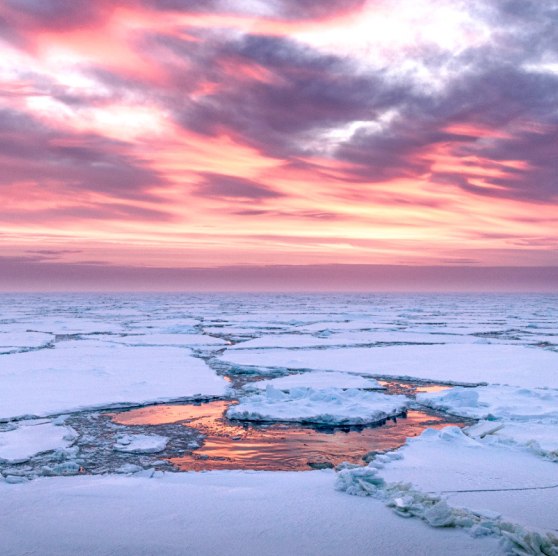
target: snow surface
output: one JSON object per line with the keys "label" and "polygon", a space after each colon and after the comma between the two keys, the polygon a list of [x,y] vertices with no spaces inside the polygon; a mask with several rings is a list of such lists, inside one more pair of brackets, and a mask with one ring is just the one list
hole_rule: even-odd
{"label": "snow surface", "polygon": [[30,420],[22,423],[17,423],[16,428],[4,432],[0,432],[0,461],[11,463],[21,463],[27,461],[36,455],[44,452],[67,448],[72,444],[76,437],[75,431],[69,427],[55,424],[49,421],[41,420]]}
{"label": "snow surface", "polygon": [[166,447],[169,439],[166,437],[158,435],[152,435],[141,434],[137,435],[123,435],[119,437],[117,442],[114,446],[113,449],[120,452],[133,453],[142,453],[146,454],[153,453],[157,453],[163,451]]}
{"label": "snow surface", "polygon": [[555,507],[558,494],[558,475],[556,463],[543,460],[523,449],[511,446],[494,445],[471,438],[457,427],[447,427],[441,430],[427,429],[418,437],[407,440],[406,445],[390,456],[371,462],[369,468],[347,469],[341,472],[339,487],[354,494],[359,493],[363,471],[369,470],[388,485],[399,484],[401,496],[405,496],[405,482],[425,494],[443,495],[451,507],[466,507],[469,512],[489,515],[491,520],[498,519],[537,530],[558,531],[558,512],[548,510]]}
{"label": "snow surface", "polygon": [[22,556],[26,554],[69,556],[84,554],[91,556],[113,556],[117,554],[176,556],[187,554],[206,555],[242,554],[246,556],[319,556],[339,556],[349,554],[356,556],[392,556],[398,554],[421,554],[465,556],[489,556],[503,553],[494,538],[475,538],[455,529],[432,529],[415,520],[403,520],[385,508],[379,501],[348,496],[333,489],[334,475],[333,471],[291,472],[232,472],[170,474],[150,479],[142,475],[48,478],[17,485],[0,484],[0,536],[3,556]]}
{"label": "snow surface", "polygon": [[45,416],[92,408],[107,407],[126,404],[141,404],[179,399],[224,395],[228,384],[201,360],[192,356],[188,350],[174,347],[127,347],[100,341],[75,341],[60,342],[54,349],[19,353],[2,357],[0,371],[0,418],[5,420],[25,416]]}
{"label": "snow surface", "polygon": [[269,384],[279,390],[288,391],[294,388],[311,388],[315,389],[336,388],[382,389],[384,388],[379,382],[372,378],[365,378],[360,376],[347,373],[333,372],[314,371],[310,372],[299,373],[277,378],[248,383],[243,388],[247,390],[265,390]]}
{"label": "snow surface", "polygon": [[345,390],[332,388],[323,389],[301,388],[291,388],[287,393],[268,385],[264,393],[242,397],[239,404],[231,406],[227,411],[227,417],[239,420],[262,421],[278,421],[325,424],[330,425],[360,425],[382,422],[388,417],[400,414],[405,410],[410,400],[403,395],[389,395],[352,389]]}
{"label": "snow surface", "polygon": [[512,345],[486,344],[448,344],[444,345],[409,345],[363,348],[317,349],[296,350],[282,349],[238,350],[226,350],[221,359],[233,365],[306,370],[330,370],[368,374],[372,376],[385,376],[437,381],[449,383],[472,384],[491,383],[512,385],[522,387],[545,387],[558,388],[558,353],[537,348]]}

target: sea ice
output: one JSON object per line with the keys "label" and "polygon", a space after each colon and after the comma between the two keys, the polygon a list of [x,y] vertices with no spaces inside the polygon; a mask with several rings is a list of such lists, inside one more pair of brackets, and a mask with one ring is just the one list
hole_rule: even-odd
{"label": "sea ice", "polygon": [[416,397],[417,402],[439,410],[446,411],[454,415],[479,419],[513,419],[517,420],[536,419],[555,419],[558,423],[558,390],[537,388],[518,388],[506,386],[491,386],[471,388],[457,387],[438,392],[419,393]]}
{"label": "sea ice", "polygon": [[512,421],[508,420],[500,421],[481,421],[466,430],[467,434],[475,438],[482,438],[486,442],[518,445],[526,448],[538,455],[554,461],[558,461],[558,421],[553,419],[538,421]]}
{"label": "sea ice", "polygon": [[12,331],[14,332],[0,332],[0,354],[5,354],[17,351],[21,351],[31,349],[43,348],[52,343],[54,338],[53,335],[35,332]]}
{"label": "sea ice", "polygon": [[120,452],[133,453],[141,453],[146,454],[162,452],[166,447],[169,439],[163,436],[157,435],[152,435],[140,434],[138,435],[122,435],[117,439],[117,443],[114,445],[113,449]]}
{"label": "sea ice", "polygon": [[212,346],[225,347],[228,343],[221,339],[206,335],[201,334],[171,333],[163,333],[153,332],[148,334],[131,334],[116,337],[110,336],[105,340],[115,343],[132,346],[168,346],[183,347]]}
{"label": "sea ice", "polygon": [[411,378],[461,384],[477,384],[488,383],[505,384],[522,387],[543,387],[558,388],[558,353],[540,348],[494,344],[447,344],[443,345],[410,345],[364,348],[314,349],[296,350],[282,349],[226,350],[221,359],[232,365],[305,370],[330,370],[361,373],[373,376],[386,376],[402,378]]}
{"label": "sea ice", "polygon": [[[408,440],[405,446],[380,461],[372,461],[368,468],[346,469],[340,473],[339,485],[342,489],[357,494],[366,484],[367,479],[364,475],[368,473],[381,483],[378,492],[391,490],[391,497],[400,490],[399,496],[405,496],[409,484],[424,495],[443,496],[452,508],[466,508],[468,512],[474,514],[490,512],[513,524],[537,530],[558,531],[558,514],[548,509],[555,507],[558,490],[558,475],[555,463],[538,458],[526,450],[512,446],[486,444],[467,436],[458,427],[447,427],[441,430],[427,429],[419,436]],[[418,504],[416,497],[412,504]]]}
{"label": "sea ice", "polygon": [[231,406],[227,411],[227,417],[232,419],[256,421],[278,421],[325,424],[330,425],[361,425],[381,422],[391,416],[395,416],[404,412],[409,402],[407,397],[399,395],[387,395],[375,392],[368,392],[355,389],[344,390],[332,388],[323,389],[301,388],[292,388],[287,394],[269,385],[263,393],[242,397],[239,404]]}
{"label": "sea ice", "polygon": [[127,475],[82,476],[59,478],[45,478],[14,485],[0,482],[0,535],[3,556],[22,556],[26,554],[69,556],[88,554],[111,556],[118,554],[173,556],[183,555],[240,554],[247,556],[278,556],[305,555],[336,556],[347,554],[358,556],[392,556],[398,554],[422,554],[462,556],[492,556],[503,554],[496,539],[472,537],[454,529],[432,529],[415,520],[403,521],[377,500],[348,496],[333,489],[334,473],[330,471],[288,472],[262,472],[217,471],[204,473],[180,473],[162,474],[142,472]]}
{"label": "sea ice", "polygon": [[425,344],[470,343],[481,342],[479,338],[473,336],[418,333],[395,331],[349,331],[340,333],[329,333],[326,337],[307,334],[270,334],[238,343],[227,349],[233,351],[249,349],[278,348],[296,349],[306,347],[327,347],[376,344],[380,343]]}
{"label": "sea ice", "polygon": [[101,341],[87,341],[74,340],[60,343],[53,349],[3,355],[0,371],[0,421],[25,416],[46,416],[85,409],[169,401],[178,399],[223,396],[227,390],[227,383],[201,360],[192,356],[187,349],[172,347],[128,347]]}
{"label": "sea ice", "polygon": [[383,389],[379,382],[372,378],[366,378],[356,375],[347,373],[320,371],[310,371],[272,379],[253,382],[246,384],[244,388],[248,390],[264,390],[269,385],[279,390],[288,391],[294,388],[310,388],[314,389],[337,388],[345,389],[349,388],[368,389]]}
{"label": "sea ice", "polygon": [[76,434],[71,427],[56,425],[52,421],[38,420],[30,420],[15,423],[16,428],[0,433],[0,462],[15,463],[21,463],[27,461],[38,454],[59,449],[64,449],[70,446],[76,438]]}

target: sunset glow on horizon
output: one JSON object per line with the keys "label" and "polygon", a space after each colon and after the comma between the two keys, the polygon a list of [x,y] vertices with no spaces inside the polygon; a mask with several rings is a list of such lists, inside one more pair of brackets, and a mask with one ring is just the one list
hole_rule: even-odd
{"label": "sunset glow on horizon", "polygon": [[0,184],[2,192],[0,268],[10,266],[12,275],[0,288],[15,288],[16,266],[38,273],[47,266],[76,267],[179,269],[287,265],[354,265],[558,267],[558,9],[555,1],[369,0],[302,2],[283,0],[95,0],[4,0],[0,2]]}

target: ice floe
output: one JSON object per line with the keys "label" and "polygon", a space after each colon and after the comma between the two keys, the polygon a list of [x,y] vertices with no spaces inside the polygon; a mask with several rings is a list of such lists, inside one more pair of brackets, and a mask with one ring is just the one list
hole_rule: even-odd
{"label": "ice floe", "polygon": [[498,421],[480,421],[465,431],[469,436],[482,439],[487,443],[510,444],[524,447],[536,454],[547,459],[558,462],[558,421],[550,419],[546,420],[512,421],[508,420]]}
{"label": "ice floe", "polygon": [[555,419],[558,423],[558,390],[537,388],[519,388],[504,386],[484,386],[473,388],[455,387],[445,391],[421,393],[416,396],[417,402],[439,410],[446,411],[454,415],[479,419]]}
{"label": "ice floe", "polygon": [[428,429],[415,439],[408,439],[406,445],[397,451],[375,459],[366,467],[351,468],[347,466],[339,472],[337,487],[351,494],[368,495],[384,500],[399,514],[420,517],[433,526],[454,526],[466,528],[474,535],[501,535],[508,539],[508,547],[523,545],[527,546],[524,552],[512,552],[518,554],[555,554],[558,549],[558,515],[548,509],[554,507],[558,489],[558,475],[555,463],[539,459],[527,451],[513,446],[487,444],[467,436],[458,427],[447,427],[441,430]]}
{"label": "ice floe", "polygon": [[14,352],[47,347],[48,345],[52,344],[54,338],[53,335],[49,334],[35,332],[16,331],[12,332],[0,332],[0,354],[6,354]]}
{"label": "ice floe", "polygon": [[134,346],[168,346],[183,347],[212,346],[225,347],[228,343],[224,340],[206,335],[199,334],[173,333],[160,333],[154,332],[147,334],[129,334],[117,337],[111,336],[107,341],[120,344]]}
{"label": "ice floe", "polygon": [[[348,496],[333,489],[334,473],[330,471],[288,472],[241,472],[179,473],[163,474],[151,471],[124,475],[110,475],[87,477],[44,478],[18,485],[0,484],[0,535],[3,556],[20,556],[31,553],[70,556],[93,553],[97,556],[112,556],[116,554],[157,554],[162,556],[228,554],[283,556],[298,554],[328,556],[348,554],[355,556],[414,554],[420,553],[459,556],[490,556],[503,554],[496,539],[471,537],[460,531],[427,528],[417,520],[402,520],[383,506],[379,501]],[[123,469],[124,474],[135,469]]]}
{"label": "ice floe", "polygon": [[0,432],[0,462],[7,463],[22,463],[41,453],[69,447],[76,438],[76,433],[69,426],[57,425],[50,421],[42,420],[31,420],[13,424],[13,429]]}
{"label": "ice floe", "polygon": [[227,417],[231,419],[255,421],[276,421],[310,423],[330,425],[360,425],[378,423],[384,421],[389,417],[398,415],[405,411],[409,401],[404,395],[386,395],[381,393],[350,389],[345,390],[332,388],[323,389],[301,388],[293,388],[287,393],[268,385],[263,393],[243,397],[238,405],[231,406],[227,411]]}
{"label": "ice floe", "polygon": [[138,435],[121,435],[114,446],[113,449],[120,452],[133,453],[141,453],[145,454],[156,453],[163,451],[166,448],[169,438],[159,435],[154,435],[140,434]]}
{"label": "ice floe", "polygon": [[305,370],[330,370],[368,374],[372,376],[385,376],[437,381],[458,384],[476,384],[489,383],[504,384],[522,387],[545,387],[558,388],[558,352],[537,348],[512,345],[489,344],[446,344],[425,346],[419,345],[409,345],[365,348],[315,349],[296,350],[280,349],[226,350],[221,359],[232,365]]}
{"label": "ice floe", "polygon": [[17,417],[30,416],[44,416],[92,408],[160,402],[176,399],[221,396],[226,393],[227,383],[201,360],[191,355],[188,350],[174,347],[130,347],[99,341],[68,341],[57,344],[54,349],[35,351],[3,356],[0,372],[0,419],[6,420]]}
{"label": "ice floe", "polygon": [[384,387],[375,379],[347,373],[320,371],[309,371],[271,379],[253,382],[246,384],[244,388],[247,390],[264,390],[269,385],[279,390],[288,391],[294,388],[310,388],[314,389],[335,388],[347,389],[347,388],[370,389],[383,389]]}

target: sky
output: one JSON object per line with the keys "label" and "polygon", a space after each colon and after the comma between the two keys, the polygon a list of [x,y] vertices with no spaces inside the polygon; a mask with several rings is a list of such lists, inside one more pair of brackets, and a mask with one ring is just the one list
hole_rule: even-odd
{"label": "sky", "polygon": [[558,0],[37,0],[0,0],[0,290],[164,289],[317,289],[485,289],[558,290]]}

